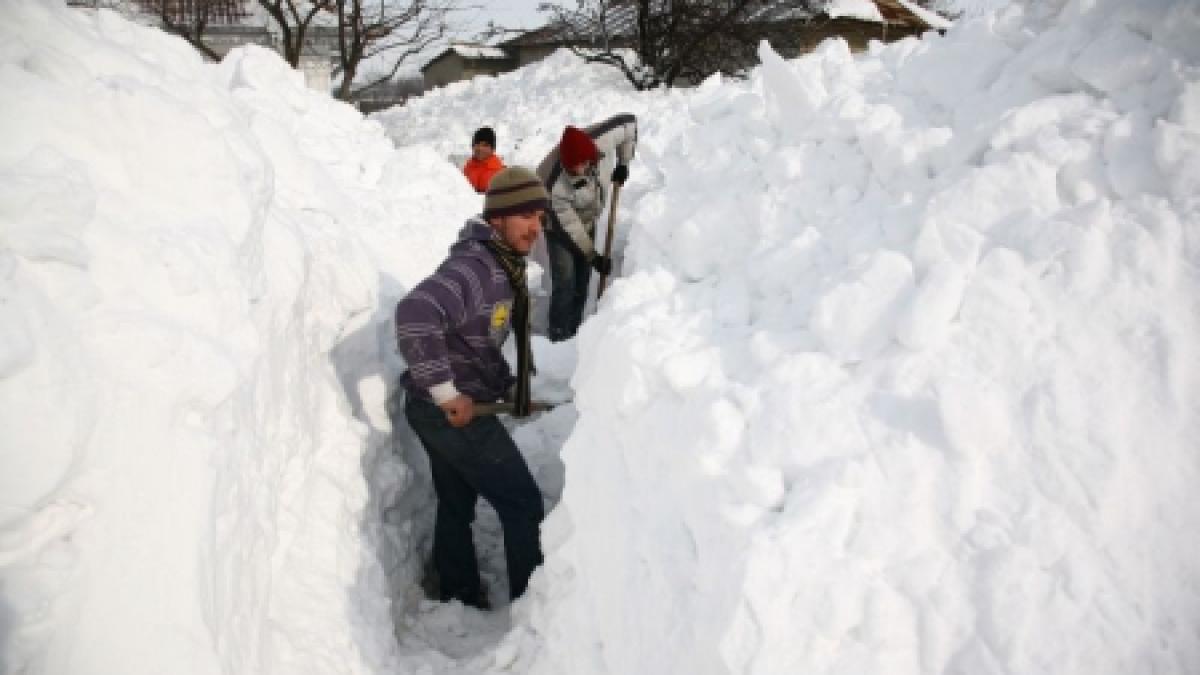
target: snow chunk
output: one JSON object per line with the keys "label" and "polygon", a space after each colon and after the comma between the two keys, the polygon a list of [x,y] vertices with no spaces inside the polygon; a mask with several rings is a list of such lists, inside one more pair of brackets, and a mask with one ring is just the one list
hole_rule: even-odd
{"label": "snow chunk", "polygon": [[819,62],[809,59],[798,64],[807,72],[798,73],[773,50],[767,42],[763,41],[759,46],[758,53],[762,65],[761,72],[763,83],[764,97],[768,102],[768,109],[773,119],[780,122],[799,116],[812,115],[826,101],[827,93],[820,77],[813,77],[812,68],[817,66]]}
{"label": "snow chunk", "polygon": [[857,361],[873,357],[886,347],[893,335],[895,325],[903,308],[914,290],[913,269],[909,259],[895,252],[882,251],[863,263],[859,268],[850,270],[850,279],[840,283],[822,296],[815,305],[811,321],[812,330],[819,338],[828,352],[844,359]]}
{"label": "snow chunk", "polygon": [[966,284],[966,276],[962,269],[950,261],[941,261],[932,267],[915,291],[910,307],[899,323],[897,330],[897,339],[910,349],[919,349],[939,344],[946,338],[950,324],[956,314],[961,303]]}
{"label": "snow chunk", "polygon": [[1074,62],[1072,69],[1076,75],[1093,87],[1107,94],[1114,94],[1135,83],[1150,79],[1166,66],[1166,55],[1161,49],[1142,36],[1121,25],[1112,25],[1087,46]]}
{"label": "snow chunk", "polygon": [[972,223],[974,228],[984,232],[1018,214],[1025,212],[1040,214],[1052,212],[1060,205],[1056,184],[1056,167],[1026,154],[1018,154],[996,163],[969,170],[948,189],[936,194],[926,208],[926,218],[941,223]]}
{"label": "snow chunk", "polygon": [[54,150],[44,147],[24,160],[0,169],[0,240],[16,254],[36,261],[54,261],[85,267],[90,253],[82,240],[83,230],[94,214],[95,198],[90,181],[80,166]]}

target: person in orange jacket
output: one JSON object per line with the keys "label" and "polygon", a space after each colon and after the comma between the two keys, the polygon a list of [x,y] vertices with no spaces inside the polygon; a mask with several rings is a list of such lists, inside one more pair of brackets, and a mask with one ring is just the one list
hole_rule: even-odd
{"label": "person in orange jacket", "polygon": [[496,138],[494,130],[489,127],[481,127],[474,134],[472,140],[472,157],[463,165],[463,172],[478,194],[486,193],[489,184],[493,176],[505,168],[501,158],[495,154]]}

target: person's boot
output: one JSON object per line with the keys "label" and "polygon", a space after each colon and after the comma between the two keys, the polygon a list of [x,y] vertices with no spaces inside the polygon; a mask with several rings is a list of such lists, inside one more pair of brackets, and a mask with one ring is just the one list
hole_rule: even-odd
{"label": "person's boot", "polygon": [[420,584],[426,598],[433,600],[439,600],[441,595],[440,590],[440,577],[432,561],[427,561],[424,567],[424,573]]}
{"label": "person's boot", "polygon": [[440,598],[441,602],[448,602],[457,600],[468,606],[484,611],[490,610],[491,607],[486,588],[482,586],[474,592],[462,591],[455,593],[443,593]]}
{"label": "person's boot", "polygon": [[485,586],[482,586],[471,600],[463,599],[464,604],[474,607],[482,611],[489,611],[491,606],[487,591]]}

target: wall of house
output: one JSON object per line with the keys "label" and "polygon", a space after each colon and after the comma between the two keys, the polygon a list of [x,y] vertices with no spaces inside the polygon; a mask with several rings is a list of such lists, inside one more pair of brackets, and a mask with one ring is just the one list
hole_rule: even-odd
{"label": "wall of house", "polygon": [[559,48],[558,46],[540,46],[523,46],[516,50],[517,56],[517,60],[516,67],[522,67],[534,62],[542,60],[551,54]]}
{"label": "wall of house", "polygon": [[274,42],[269,32],[263,27],[227,26],[211,26],[204,32],[204,43],[222,58],[232,49],[249,44],[255,44],[269,48],[274,48]]}
{"label": "wall of house", "polygon": [[514,62],[508,61],[482,61],[470,64],[464,68],[462,79],[468,79],[480,75],[486,75],[493,76],[514,70],[516,66]]}
{"label": "wall of house", "polygon": [[444,56],[428,66],[423,72],[426,88],[430,89],[448,84],[462,79],[465,61],[459,55],[451,53]]}
{"label": "wall of house", "polygon": [[445,56],[427,67],[423,72],[426,90],[482,75],[494,76],[515,69],[517,62],[506,60],[469,60],[453,53]]}
{"label": "wall of house", "polygon": [[329,57],[319,57],[301,58],[298,65],[305,78],[306,85],[311,89],[329,93],[332,89],[332,63]]}
{"label": "wall of house", "polygon": [[895,25],[886,25],[844,17],[835,19],[819,18],[805,22],[796,22],[771,31],[769,39],[775,50],[785,57],[793,57],[813,50],[824,40],[831,37],[840,37],[846,40],[852,51],[862,51],[866,49],[870,41],[892,42],[909,36],[922,34],[926,29]]}

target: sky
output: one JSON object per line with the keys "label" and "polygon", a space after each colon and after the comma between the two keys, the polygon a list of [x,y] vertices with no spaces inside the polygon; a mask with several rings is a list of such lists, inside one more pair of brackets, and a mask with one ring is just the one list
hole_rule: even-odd
{"label": "sky", "polygon": [[[457,28],[451,36],[451,40],[466,42],[474,41],[490,22],[506,28],[535,28],[544,24],[544,17],[536,8],[546,0],[483,0],[476,3],[477,9],[464,11],[456,20]],[[419,69],[444,51],[446,47],[445,43],[439,42],[415,57],[411,58],[401,70],[401,74],[418,75]],[[473,4],[462,1],[462,5]]]}
{"label": "sky", "polygon": [[543,4],[545,0],[493,0],[478,2],[480,9],[470,13],[470,24],[482,29],[490,21],[502,26],[528,28],[538,27],[543,22],[543,17],[537,10],[539,4]]}

